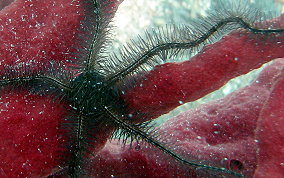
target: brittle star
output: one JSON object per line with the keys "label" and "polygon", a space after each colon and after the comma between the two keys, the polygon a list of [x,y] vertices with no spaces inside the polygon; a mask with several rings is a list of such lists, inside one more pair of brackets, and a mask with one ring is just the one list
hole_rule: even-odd
{"label": "brittle star", "polygon": [[[186,26],[182,27],[174,26],[163,29],[150,33],[146,33],[147,39],[141,38],[136,42],[132,43],[121,51],[122,58],[116,56],[106,57],[104,55],[103,47],[105,43],[105,36],[108,29],[109,20],[108,13],[104,12],[110,4],[103,2],[94,0],[80,4],[86,7],[87,11],[93,14],[86,17],[95,16],[95,23],[85,28],[85,31],[92,30],[91,36],[84,37],[82,44],[90,44],[86,49],[80,48],[75,52],[79,53],[77,57],[76,70],[70,66],[63,66],[59,64],[39,66],[44,71],[41,73],[37,72],[31,67],[24,65],[17,68],[13,68],[5,67],[5,75],[2,76],[1,82],[2,86],[18,86],[22,85],[35,93],[41,93],[56,92],[56,96],[70,104],[70,114],[63,122],[68,131],[64,136],[67,140],[67,146],[70,151],[67,162],[67,171],[70,176],[75,177],[79,177],[82,172],[81,167],[83,163],[85,154],[89,154],[88,148],[92,143],[95,138],[92,133],[93,129],[99,126],[113,128],[117,131],[113,133],[125,142],[130,138],[130,142],[142,140],[158,148],[178,161],[191,166],[225,173],[241,177],[242,175],[226,169],[192,162],[184,158],[166,146],[158,134],[151,126],[150,122],[138,123],[132,119],[138,116],[138,120],[148,120],[143,118],[143,113],[128,114],[124,101],[119,97],[127,90],[134,87],[136,83],[144,80],[143,76],[136,77],[142,75],[142,71],[148,71],[148,67],[152,67],[185,51],[199,48],[206,44],[212,38],[216,38],[215,33],[221,30],[226,32],[226,28],[230,23],[229,30],[241,28],[253,34],[274,34],[283,32],[283,29],[268,29],[260,28],[261,25],[253,26],[254,20],[247,18],[248,14],[236,15],[232,12],[225,13],[221,18],[217,18],[217,14],[211,16],[201,31],[190,28]],[[70,67],[70,72],[64,69]],[[209,21],[214,18],[216,21]],[[89,18],[85,20],[89,23]]]}

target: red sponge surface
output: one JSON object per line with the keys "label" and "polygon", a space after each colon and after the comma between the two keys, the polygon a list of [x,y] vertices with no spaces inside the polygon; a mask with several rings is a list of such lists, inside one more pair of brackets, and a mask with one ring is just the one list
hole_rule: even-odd
{"label": "red sponge surface", "polygon": [[37,0],[32,1],[16,0],[2,10],[0,12],[0,36],[2,45],[0,45],[0,56],[2,64],[11,65],[18,65],[22,63],[37,65],[36,62],[41,62],[41,64],[45,64],[51,61],[65,61],[70,58],[70,53],[75,50],[72,48],[76,37],[75,35],[78,30],[81,18],[84,14],[84,8],[83,10],[78,0],[70,2],[69,0],[52,1],[48,0],[43,1]]}
{"label": "red sponge surface", "polygon": [[1,107],[0,118],[0,146],[1,150],[0,155],[0,177],[37,177],[50,174],[55,167],[59,164],[60,155],[63,151],[63,146],[64,140],[59,136],[59,122],[65,113],[63,108],[64,104],[52,102],[52,97],[33,95],[25,91],[15,92],[2,91],[0,103]]}
{"label": "red sponge surface", "polygon": [[266,101],[264,109],[262,110],[258,124],[258,128],[256,132],[257,138],[260,142],[259,141],[258,156],[258,167],[256,171],[255,177],[262,178],[268,177],[275,178],[283,177],[284,173],[284,149],[283,151],[284,145],[284,127],[283,129],[284,123],[284,72],[282,67],[282,72],[281,76],[278,80],[274,85],[269,97],[268,101]]}
{"label": "red sponge surface", "polygon": [[[275,152],[268,151],[277,147],[270,142],[281,142],[281,126],[277,125],[280,113],[277,109],[276,104],[282,107],[281,103],[277,104],[276,99],[282,97],[280,84],[275,83],[281,81],[275,71],[280,71],[274,66],[283,67],[283,62],[278,62],[260,76],[257,82],[248,87],[228,96],[222,100],[208,104],[194,111],[189,111],[162,126],[161,131],[172,133],[174,137],[166,138],[171,141],[181,140],[174,143],[176,150],[190,159],[207,160],[209,164],[227,166],[239,169],[247,176],[252,176],[256,167],[257,175],[263,175],[265,170],[272,175],[281,175],[281,165]],[[234,77],[240,75],[260,66],[264,63],[279,57],[283,57],[283,34],[267,36],[248,34],[242,31],[235,31],[215,44],[209,45],[199,54],[189,61],[162,65],[158,66],[148,75],[148,79],[142,86],[127,92],[124,98],[131,112],[142,112],[153,118],[170,110],[178,105],[180,101],[191,101],[201,97],[215,90]],[[0,109],[0,177],[42,177],[54,173],[61,166],[61,158],[64,141],[58,129],[60,122],[67,114],[68,103],[59,103],[50,95],[34,95],[25,90],[11,90],[1,90]],[[77,37],[79,32],[80,22],[86,11],[79,0],[34,0],[30,1],[22,0],[16,0],[0,11],[0,72],[6,65],[14,67],[29,63],[37,73],[40,66],[44,66],[52,61],[56,63],[66,63],[70,60],[74,60],[73,51],[78,46]],[[92,159],[87,167],[91,169],[90,175],[99,176],[103,175],[138,176],[161,176],[184,175],[188,174],[187,168],[171,161],[171,168],[167,163],[170,158],[165,159],[163,155],[151,148],[138,150],[125,151],[115,145],[107,145],[96,158]],[[93,132],[99,141],[94,147],[95,153],[102,148],[112,130],[108,128],[99,128]],[[103,9],[113,14],[113,3],[118,1],[112,0],[108,7],[112,10]],[[276,116],[267,114],[270,109]],[[255,136],[254,132],[256,127],[260,129]],[[263,121],[258,124],[260,114]],[[272,125],[267,118],[274,120]],[[196,172],[189,172],[194,177]],[[271,132],[274,139],[267,134]],[[262,111],[264,104],[267,109]],[[259,156],[254,153],[259,150]],[[276,165],[271,167],[269,163]]]}
{"label": "red sponge surface", "polygon": [[[221,99],[202,105],[196,109],[189,110],[171,119],[161,126],[160,134],[170,143],[174,144],[175,151],[181,154],[185,157],[191,160],[207,160],[207,163],[216,166],[220,166],[243,173],[247,177],[281,177],[283,174],[283,136],[284,132],[282,128],[283,116],[283,78],[284,58],[269,65],[251,85],[238,90]],[[92,163],[93,163],[92,172],[95,175],[111,175],[122,177],[126,175],[130,175],[138,177],[176,177],[197,176],[210,177],[210,174],[199,171],[191,170],[187,167],[182,167],[178,163],[172,162],[162,153],[154,149],[145,147],[140,150],[130,149],[123,149],[113,143],[109,143],[99,152],[98,156],[93,158]]]}

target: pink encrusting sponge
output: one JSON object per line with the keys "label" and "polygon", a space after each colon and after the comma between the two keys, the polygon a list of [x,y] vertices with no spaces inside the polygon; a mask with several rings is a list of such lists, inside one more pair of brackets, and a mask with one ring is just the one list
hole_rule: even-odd
{"label": "pink encrusting sponge", "polygon": [[[161,126],[161,133],[172,135],[168,142],[180,140],[175,146],[177,151],[190,160],[201,159],[214,166],[222,166],[235,171],[240,171],[250,177],[278,176],[283,174],[282,151],[283,143],[281,139],[284,133],[281,127],[283,120],[283,59],[277,61],[267,68],[263,72],[254,83],[227,96],[223,99],[201,106],[195,110],[191,110],[176,117]],[[158,65],[146,75],[145,79],[135,87],[130,88],[122,97],[130,114],[142,113],[145,120],[153,119],[171,110],[184,102],[194,101],[219,88],[229,80],[259,67],[263,64],[274,59],[284,57],[284,33],[256,34],[239,29],[232,32],[215,43],[204,47],[202,51],[188,61]],[[0,11],[0,75],[14,75],[13,72],[21,73],[21,65],[30,66],[30,73],[45,73],[43,66],[64,66],[63,68],[76,65],[76,49],[86,47],[81,37],[94,35],[88,31],[90,27],[82,28],[82,22],[87,22],[86,17],[94,18],[83,0],[16,0]],[[34,93],[24,86],[4,87],[1,92],[0,105],[0,177],[42,177],[66,171],[66,162],[62,158],[66,151],[64,134],[64,130],[60,129],[61,123],[70,113],[68,102],[55,97],[56,93],[50,94]],[[89,164],[84,165],[91,175],[95,176],[108,175],[129,176],[127,175],[158,177],[162,175],[170,177],[174,175],[179,176],[188,175],[188,168],[174,161],[170,162],[172,167],[168,167],[164,154],[156,152],[152,147],[147,148],[143,147],[139,150],[124,150],[116,145],[107,144],[103,150],[95,157],[86,157],[84,161]],[[100,127],[95,129],[93,135],[99,140],[92,145],[94,155],[103,148],[114,128]],[[119,2],[114,0],[106,1],[99,0],[100,3],[109,3],[103,11],[113,16]],[[273,20],[265,22],[267,26],[271,23],[271,28],[284,28],[284,15]],[[191,175],[196,177],[196,172],[192,169]],[[221,162],[224,157],[229,157]]]}

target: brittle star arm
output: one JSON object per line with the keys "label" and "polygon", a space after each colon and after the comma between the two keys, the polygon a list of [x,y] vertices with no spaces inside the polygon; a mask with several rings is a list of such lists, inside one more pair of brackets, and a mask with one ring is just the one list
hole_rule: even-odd
{"label": "brittle star arm", "polygon": [[70,86],[56,78],[48,76],[39,75],[35,76],[32,76],[20,77],[4,79],[0,80],[0,86],[7,85],[15,83],[25,82],[40,81],[49,83],[56,87],[67,91],[71,91],[73,89]]}
{"label": "brittle star arm", "polygon": [[[121,52],[126,59],[119,59],[118,57],[114,56],[112,60],[115,64],[116,61],[133,61],[128,63],[125,67],[115,72],[108,77],[108,81],[111,83],[115,83],[129,75],[140,70],[141,66],[143,67],[144,64],[159,63],[155,57],[156,56],[162,56],[164,51],[172,51],[161,60],[166,60],[170,56],[174,56],[181,52],[185,50],[190,50],[192,51],[205,45],[220,32],[226,31],[227,25],[230,26],[234,25],[233,29],[237,29],[242,28],[252,33],[259,33],[264,34],[275,33],[279,33],[284,32],[284,28],[274,29],[267,29],[254,27],[254,25],[247,21],[243,18],[238,16],[233,16],[222,19],[214,24],[209,24],[206,30],[199,35],[195,35],[193,29],[189,27],[181,28],[177,27],[173,27],[174,31],[175,31],[173,35],[168,32],[167,33],[167,29],[161,30],[161,34],[154,32],[154,37],[146,40],[140,38],[138,43],[137,48],[133,47],[130,49],[125,48]],[[143,47],[148,44],[146,41],[156,41],[157,45],[152,42],[152,46],[147,50],[143,49],[141,51],[137,51],[138,47],[143,46]],[[185,34],[187,35],[183,38],[187,40],[179,39],[175,36],[175,33]],[[232,31],[232,27],[228,27],[228,31]],[[159,41],[164,39],[171,39],[160,42]],[[146,34],[146,39],[151,34]],[[134,56],[138,58],[132,58],[131,56]]]}
{"label": "brittle star arm", "polygon": [[217,171],[232,175],[239,177],[243,177],[244,176],[240,174],[226,169],[225,168],[221,168],[205,165],[191,162],[187,160],[171,150],[167,148],[160,142],[156,139],[155,139],[138,127],[135,127],[135,125],[130,124],[120,119],[106,107],[104,107],[105,112],[108,116],[108,117],[112,119],[112,121],[122,129],[135,135],[142,140],[145,141],[161,150],[162,151],[166,154],[170,156],[176,160],[182,163],[187,165],[196,167],[210,170],[215,171]]}
{"label": "brittle star arm", "polygon": [[94,0],[93,0],[86,3],[87,9],[89,9],[89,13],[88,15],[90,20],[85,21],[87,22],[82,22],[92,31],[90,39],[90,44],[87,49],[87,54],[86,58],[79,60],[80,65],[81,65],[84,70],[84,72],[89,72],[93,70],[94,70],[94,65],[104,52],[108,37],[107,37],[109,33],[110,25],[109,25],[112,18],[112,13],[110,13],[107,9],[110,7],[114,6],[113,2]]}

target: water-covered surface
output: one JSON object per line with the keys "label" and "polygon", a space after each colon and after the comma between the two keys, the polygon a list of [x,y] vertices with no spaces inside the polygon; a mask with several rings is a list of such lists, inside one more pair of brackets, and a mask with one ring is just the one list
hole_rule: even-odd
{"label": "water-covered surface", "polygon": [[[261,143],[260,154],[272,155],[270,150],[276,145],[279,150],[281,143],[277,134],[281,134],[281,119],[283,110],[277,108],[284,104],[277,98],[282,97],[281,80],[277,80],[282,71],[283,59],[276,62],[264,70],[258,79],[249,86],[231,94],[220,100],[214,101],[183,113],[164,124],[160,131],[161,137],[157,136],[150,131],[124,120],[124,115],[112,114],[108,107],[109,102],[112,110],[115,104],[121,105],[111,100],[101,102],[106,97],[100,96],[98,109],[103,105],[108,116],[90,118],[78,117],[66,118],[64,114],[69,111],[65,105],[59,102],[55,104],[53,95],[35,94],[25,87],[6,92],[2,90],[1,99],[1,150],[7,154],[1,154],[0,169],[0,175],[39,175],[48,174],[62,168],[58,163],[64,139],[58,132],[60,126],[59,122],[68,120],[76,124],[82,121],[95,121],[96,125],[84,125],[78,129],[75,125],[68,126],[70,135],[74,132],[80,137],[76,137],[76,148],[80,147],[81,135],[80,131],[90,129],[98,140],[92,148],[94,153],[101,149],[109,137],[115,119],[119,117],[120,124],[118,128],[126,129],[125,123],[132,126],[137,132],[137,127],[146,132],[147,137],[153,137],[161,142],[166,141],[166,148],[175,151],[191,161],[204,164],[196,167],[206,168],[207,164],[225,167],[234,171],[243,171],[245,175],[252,175],[257,166],[262,165],[259,175],[274,165],[283,167],[283,163],[274,158],[275,164],[266,165],[268,161],[262,159],[256,164],[256,154],[257,144]],[[200,58],[190,65],[192,61],[187,62],[171,71],[172,77],[167,73],[178,63],[172,64],[160,65],[149,73],[147,80],[123,94],[125,102],[131,103],[129,110],[144,106],[146,118],[155,112],[164,112],[163,104],[173,100],[175,106],[184,102],[182,99],[189,101],[213,91],[229,79],[234,77],[233,73],[243,74],[267,61],[283,56],[283,38],[280,34],[268,39],[261,35],[238,32],[230,35],[227,42],[223,40],[217,45],[211,45],[212,49],[219,49],[208,52],[208,47],[197,56],[219,56],[217,59],[212,58]],[[62,0],[62,4],[51,8],[45,8],[56,4],[60,1],[17,1],[24,4],[13,6],[16,13],[9,11],[10,16],[0,16],[5,20],[1,25],[11,29],[1,31],[7,40],[2,43],[2,63],[17,62],[28,64],[31,58],[40,61],[47,61],[51,59],[65,60],[60,54],[69,59],[71,53],[66,53],[66,47],[61,44],[69,40],[74,41],[67,35],[77,34],[78,21],[74,21],[74,29],[71,22],[78,16],[76,8],[82,9],[80,5],[70,4],[68,0]],[[141,174],[141,178],[147,173],[152,177],[164,175],[188,175],[189,168],[174,161],[162,152],[149,145],[138,145],[133,149],[123,149],[124,144],[107,143],[104,149],[96,155],[91,155],[91,159],[82,159],[74,151],[74,157],[69,158],[71,163],[77,163],[77,159],[89,165],[92,175],[127,176]],[[199,10],[204,15],[208,6],[214,6],[214,1],[202,5],[203,1],[175,2],[161,1],[162,5],[149,1],[137,1],[125,10],[125,12],[136,5],[142,5],[144,8],[134,8],[136,14],[140,11],[149,16],[158,16],[156,24],[142,16],[127,15],[139,19],[137,23],[133,20],[135,31],[139,24],[143,25],[143,29],[154,24],[161,25],[174,22],[181,18],[184,24],[188,21],[187,11],[197,18]],[[88,93],[89,89],[83,89],[80,98],[76,97],[77,89],[71,89],[74,95],[67,92],[69,106],[77,112],[82,107],[84,112],[93,116],[93,108],[98,112],[89,98],[88,94],[94,96],[92,92]],[[218,94],[212,94],[211,99],[225,95],[244,84],[244,81],[250,82],[253,77],[239,78],[233,84],[229,85]],[[8,70],[2,78],[2,82],[12,80],[14,76],[31,78],[31,72],[22,72],[16,68]],[[192,168],[192,174],[212,176],[221,175],[222,169],[213,172]],[[220,50],[226,49],[229,45],[233,50],[227,55],[221,56]],[[126,31],[128,25],[121,31],[129,37],[136,36],[130,32]],[[84,80],[88,87],[95,88],[91,81]],[[186,97],[176,101],[174,95],[178,98],[181,92]],[[109,115],[113,116],[110,121],[111,126],[103,122],[109,119]],[[29,19],[23,10],[32,11]],[[143,99],[135,103],[129,97]],[[188,6],[189,10],[181,10],[179,6]],[[38,20],[41,16],[39,23],[32,23],[34,18]],[[45,90],[42,84],[34,86]],[[33,43],[36,39],[41,39],[41,43]],[[181,89],[175,86],[184,86],[185,82],[187,87]],[[152,8],[146,8],[146,2],[150,4]],[[71,10],[75,18],[69,18]],[[147,12],[146,9],[151,9],[152,14]],[[189,95],[192,90],[196,95]],[[241,68],[233,68],[240,64]],[[146,107],[154,103],[154,107]],[[51,10],[56,11],[46,15]],[[48,18],[50,23],[44,23]],[[25,45],[18,39],[23,39]],[[83,136],[88,143],[88,137]],[[57,94],[65,89],[53,93]],[[88,172],[83,168],[81,172]],[[134,136],[132,132],[127,135]],[[144,140],[151,142],[150,138]],[[147,113],[147,109],[152,112]],[[235,51],[244,51],[239,53]]]}

